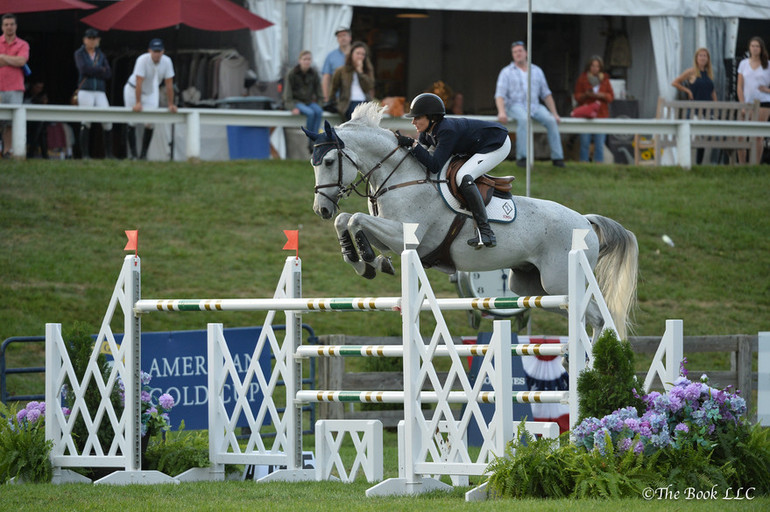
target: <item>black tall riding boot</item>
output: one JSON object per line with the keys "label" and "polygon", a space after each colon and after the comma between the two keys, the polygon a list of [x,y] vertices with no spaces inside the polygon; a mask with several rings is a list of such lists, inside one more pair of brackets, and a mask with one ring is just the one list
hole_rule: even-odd
{"label": "black tall riding boot", "polygon": [[496,238],[488,222],[488,218],[485,205],[478,189],[473,180],[472,175],[465,175],[462,179],[459,189],[467,204],[468,209],[472,214],[477,226],[477,236],[467,241],[468,245],[479,248],[483,245],[487,247],[496,247]]}
{"label": "black tall riding boot", "polygon": [[105,157],[107,159],[113,159],[112,146],[112,130],[103,130],[103,141]]}
{"label": "black tall riding boot", "polygon": [[146,160],[147,156],[148,149],[153,135],[153,129],[145,127],[143,135],[141,152],[140,157],[141,160]]}
{"label": "black tall riding boot", "polygon": [[136,142],[136,130],[134,126],[128,126],[127,131],[127,146],[128,158],[134,160],[138,157]]}
{"label": "black tall riding boot", "polygon": [[86,127],[85,125],[81,125],[80,130],[79,138],[81,157],[83,159],[90,159],[90,128]]}

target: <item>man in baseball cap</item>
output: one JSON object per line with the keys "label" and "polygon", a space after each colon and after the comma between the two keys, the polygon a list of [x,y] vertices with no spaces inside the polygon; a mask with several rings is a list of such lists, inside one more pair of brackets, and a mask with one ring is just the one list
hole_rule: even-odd
{"label": "man in baseball cap", "polygon": [[339,27],[335,30],[335,34],[339,47],[331,51],[326,57],[322,69],[322,90],[324,97],[324,102],[328,103],[330,99],[329,95],[331,87],[331,78],[337,68],[344,65],[346,57],[350,50],[352,38],[350,27]]}
{"label": "man in baseball cap", "polygon": [[[126,106],[130,107],[134,111],[139,112],[146,108],[158,108],[160,100],[159,95],[159,86],[163,83],[165,87],[169,111],[173,113],[177,111],[174,99],[173,79],[175,75],[172,60],[164,54],[164,44],[162,39],[155,38],[150,41],[147,52],[137,58],[133,72],[124,86],[124,101]],[[146,159],[155,126],[149,123],[144,130],[141,151],[138,158]],[[137,158],[135,125],[129,123],[128,132],[128,144],[129,158]]]}

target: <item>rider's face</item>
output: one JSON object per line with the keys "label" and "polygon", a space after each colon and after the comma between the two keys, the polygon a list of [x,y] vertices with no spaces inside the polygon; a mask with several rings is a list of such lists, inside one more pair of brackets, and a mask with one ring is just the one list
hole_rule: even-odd
{"label": "rider's face", "polygon": [[417,116],[413,118],[411,122],[418,132],[418,133],[422,133],[427,130],[429,123],[427,116],[421,115],[422,116]]}

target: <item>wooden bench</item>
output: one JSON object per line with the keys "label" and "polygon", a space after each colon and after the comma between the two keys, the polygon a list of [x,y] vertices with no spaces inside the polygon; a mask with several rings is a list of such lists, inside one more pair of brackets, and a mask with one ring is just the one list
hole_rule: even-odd
{"label": "wooden bench", "polygon": [[[694,119],[730,121],[760,121],[760,109],[758,100],[752,104],[733,102],[727,102],[667,100],[659,97],[655,119],[680,120]],[[730,163],[745,163],[745,155],[747,150],[749,155],[748,162],[757,165],[761,156],[761,148],[756,137],[734,136],[697,136],[692,138],[691,145],[692,150],[703,149],[707,156],[711,149],[731,150]],[[649,163],[658,166],[663,151],[667,148],[676,147],[676,137],[668,135],[654,135],[649,138],[644,138],[638,134],[634,136],[634,165]]]}

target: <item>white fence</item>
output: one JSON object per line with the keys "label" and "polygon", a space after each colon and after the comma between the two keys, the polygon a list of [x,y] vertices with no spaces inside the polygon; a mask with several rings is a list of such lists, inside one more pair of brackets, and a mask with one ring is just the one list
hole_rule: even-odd
{"label": "white fence", "polygon": [[[599,306],[609,327],[614,327],[584,253],[574,249],[570,255],[569,324],[570,392],[532,392],[513,394],[511,388],[511,334],[509,321],[496,321],[492,340],[486,351],[476,385],[471,385],[461,360],[462,347],[455,347],[443,317],[440,299],[435,297],[415,250],[402,252],[402,295],[395,301],[370,298],[336,299],[301,298],[301,261],[294,257],[287,258],[273,299],[241,299],[240,308],[268,312],[245,377],[236,372],[220,324],[209,324],[208,348],[210,468],[191,471],[174,479],[160,473],[141,470],[140,387],[141,315],[155,311],[216,311],[227,299],[190,301],[166,299],[141,300],[141,266],[138,256],[126,256],[84,378],[78,382],[62,340],[60,324],[47,324],[46,435],[53,443],[51,459],[55,469],[55,481],[67,481],[63,467],[124,467],[99,481],[103,483],[145,483],[224,478],[224,464],[254,464],[286,467],[261,480],[315,480],[317,471],[302,469],[302,403],[329,400],[377,401],[377,392],[356,392],[357,396],[336,390],[301,390],[303,354],[299,350],[301,343],[301,313],[313,311],[345,311],[384,309],[401,313],[403,329],[404,386],[397,399],[404,403],[405,421],[400,477],[383,482],[367,491],[367,495],[416,493],[448,487],[430,475],[483,475],[492,457],[502,454],[515,433],[511,409],[513,401],[569,401],[573,423],[577,413],[576,379],[582,369],[591,362],[591,341],[585,321],[585,310],[593,299]],[[665,383],[679,366],[680,349],[661,349],[658,360],[667,355],[671,358],[653,368]],[[464,442],[470,420],[476,420],[485,441],[479,453],[473,456]],[[108,344],[117,361],[108,375],[102,377],[96,362],[102,342]],[[89,382],[95,382],[103,399],[96,411],[86,409],[83,394]],[[85,448],[79,450],[71,433],[77,417],[84,419],[88,432]],[[449,377],[442,383],[432,362],[434,356],[450,357]],[[69,415],[63,412],[62,391],[67,378],[76,403]],[[253,411],[246,398],[253,382],[263,391],[263,403]],[[244,446],[236,437],[236,424],[245,416],[252,431]],[[118,347],[112,331],[113,316],[122,314],[125,337]],[[125,407],[113,407],[112,398],[119,377],[125,384]],[[269,375],[263,373],[257,362],[265,349],[276,357]],[[285,338],[279,339],[272,327],[275,314],[285,314]],[[428,310],[436,324],[433,331],[424,336],[419,317]],[[479,410],[479,402],[495,403],[495,415],[488,423]],[[234,411],[225,409],[223,390],[227,384],[234,390]],[[115,434],[108,446],[102,446],[98,432],[105,424]],[[494,307],[494,298],[466,303],[467,308]],[[481,391],[480,384],[487,378],[494,391]],[[463,413],[452,409],[450,403],[464,403]],[[275,391],[278,380],[285,382],[285,393]],[[435,407],[423,410],[423,403],[434,403]],[[369,302],[371,308],[352,307]],[[462,394],[451,391],[460,385]],[[675,335],[667,343],[677,343]],[[286,404],[282,415],[278,407]]]}
{"label": "white fence", "polygon": [[[20,158],[26,157],[26,121],[146,123],[171,123],[183,126],[186,134],[186,159],[191,160],[201,159],[201,125],[272,127],[289,127],[298,128],[305,124],[305,117],[292,115],[289,111],[206,109],[182,108],[173,114],[164,109],[151,109],[141,112],[134,112],[124,107],[92,108],[58,105],[0,105],[0,120],[11,120],[13,127],[13,153]],[[647,134],[677,136],[677,164],[684,168],[691,168],[691,136],[735,136],[770,137],[770,123],[762,122],[650,119],[583,119],[564,117],[560,125],[561,133],[609,133],[617,135]],[[413,130],[409,119],[385,117],[381,123],[384,128]],[[539,123],[532,123],[534,133],[545,133],[544,128]],[[495,116],[465,116],[472,118],[496,121]],[[333,123],[339,123],[339,116],[324,114]],[[508,131],[515,131],[516,125],[514,121],[507,123]]]}

